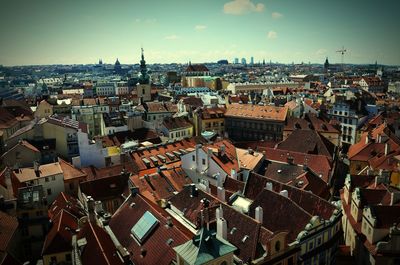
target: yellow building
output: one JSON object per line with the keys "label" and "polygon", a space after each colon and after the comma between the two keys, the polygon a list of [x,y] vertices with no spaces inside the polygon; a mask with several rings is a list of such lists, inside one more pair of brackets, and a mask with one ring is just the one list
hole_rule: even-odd
{"label": "yellow building", "polygon": [[34,114],[34,117],[39,119],[48,117],[52,115],[53,115],[53,106],[46,101],[47,100],[42,100],[38,105]]}
{"label": "yellow building", "polygon": [[224,115],[227,110],[223,107],[205,107],[195,112],[194,111],[193,119],[195,127],[195,136],[201,135],[202,132],[207,131],[212,131],[222,136],[224,135],[225,127],[224,123],[225,119]]}

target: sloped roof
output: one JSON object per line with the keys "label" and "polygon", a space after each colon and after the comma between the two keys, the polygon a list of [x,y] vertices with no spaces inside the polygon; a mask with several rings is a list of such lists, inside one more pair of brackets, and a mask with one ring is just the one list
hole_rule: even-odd
{"label": "sloped roof", "polygon": [[[172,220],[172,226],[167,224],[167,217],[169,216],[164,210],[156,208],[148,202],[139,194],[135,196],[130,196],[111,218],[109,225],[114,234],[123,247],[125,247],[131,254],[130,258],[133,263],[138,264],[169,264],[176,259],[176,254],[173,248],[190,240],[189,232],[178,226],[176,221]],[[143,215],[148,210],[159,222],[152,232],[141,244],[132,237],[130,232],[133,227]]]}
{"label": "sloped roof", "polygon": [[0,212],[0,252],[6,252],[8,246],[16,231],[18,226],[18,219],[5,213],[1,211]]}
{"label": "sloped roof", "polygon": [[117,250],[110,236],[102,228],[95,224],[91,222],[87,222],[84,226],[80,231],[77,236],[78,240],[85,238],[87,242],[83,250],[80,255],[82,265],[88,265],[92,264],[101,265],[122,265],[125,263],[118,257]]}
{"label": "sloped roof", "polygon": [[211,233],[207,228],[202,228],[199,233],[192,239],[183,244],[176,247],[174,249],[188,264],[198,265],[206,263],[235,251],[237,248],[231,244],[227,241],[221,238],[214,233]]}
{"label": "sloped roof", "polygon": [[64,180],[70,180],[78,178],[84,178],[87,176],[85,172],[84,172],[80,169],[73,166],[73,165],[66,161],[60,158],[58,160],[64,176]]}
{"label": "sloped roof", "polygon": [[248,104],[238,104],[234,103],[227,106],[227,110],[225,114],[226,117],[231,117],[251,119],[281,121],[285,121],[287,113],[288,107],[277,107],[268,105],[264,106]]}
{"label": "sloped roof", "polygon": [[71,251],[72,249],[71,240],[72,242],[72,235],[78,227],[78,219],[66,210],[61,210],[58,214],[53,220],[54,223],[50,230],[46,236],[42,251],[42,255],[47,255],[54,254],[62,252]]}

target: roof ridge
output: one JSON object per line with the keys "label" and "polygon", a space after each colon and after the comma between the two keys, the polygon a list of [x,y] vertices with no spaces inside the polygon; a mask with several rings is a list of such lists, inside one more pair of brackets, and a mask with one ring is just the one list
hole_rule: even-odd
{"label": "roof ridge", "polygon": [[91,222],[89,220],[89,225],[92,232],[95,238],[97,243],[100,248],[101,252],[105,259],[107,263],[111,265],[110,261],[108,259],[107,255],[106,255],[104,250],[98,237],[97,236],[97,235],[93,227]]}

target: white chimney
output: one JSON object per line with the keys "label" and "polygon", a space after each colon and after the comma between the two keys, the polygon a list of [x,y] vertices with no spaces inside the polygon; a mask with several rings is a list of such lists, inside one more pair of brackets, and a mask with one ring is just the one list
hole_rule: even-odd
{"label": "white chimney", "polygon": [[281,193],[280,194],[285,197],[288,198],[288,191],[287,190],[283,190],[279,192]]}
{"label": "white chimney", "polygon": [[221,218],[223,218],[223,210],[221,206],[217,208],[216,211],[216,218],[217,220]]}
{"label": "white chimney", "polygon": [[217,219],[217,235],[222,238],[226,240],[227,240],[227,222],[224,218],[221,218]]}
{"label": "white chimney", "polygon": [[385,145],[384,153],[385,151],[384,155],[385,154],[386,157],[390,152],[390,146],[387,142]]}
{"label": "white chimney", "polygon": [[231,169],[231,177],[236,180],[237,180],[237,173],[235,169]]}
{"label": "white chimney", "polygon": [[102,212],[103,210],[102,202],[100,201],[95,201],[94,209],[96,213]]}
{"label": "white chimney", "polygon": [[267,182],[266,185],[266,189],[270,191],[274,190],[273,189],[273,184],[271,182]]}
{"label": "white chimney", "polygon": [[222,187],[223,185],[222,181],[222,177],[220,173],[218,171],[216,174],[217,183],[217,187]]}
{"label": "white chimney", "polygon": [[255,209],[255,218],[259,223],[263,223],[263,210],[261,206],[257,206]]}
{"label": "white chimney", "polygon": [[368,144],[369,142],[369,136],[368,134],[365,138],[365,144]]}
{"label": "white chimney", "polygon": [[218,187],[217,190],[217,196],[220,201],[225,202],[225,189],[222,187]]}

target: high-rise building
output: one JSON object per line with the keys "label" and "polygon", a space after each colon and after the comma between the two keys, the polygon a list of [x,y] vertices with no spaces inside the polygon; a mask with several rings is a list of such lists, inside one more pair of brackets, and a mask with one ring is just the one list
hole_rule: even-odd
{"label": "high-rise building", "polygon": [[250,64],[253,65],[254,65],[254,59],[253,55],[250,59]]}
{"label": "high-rise building", "polygon": [[239,58],[235,58],[234,60],[234,64],[239,64]]}
{"label": "high-rise building", "polygon": [[246,59],[244,58],[241,59],[241,64],[246,65]]}

